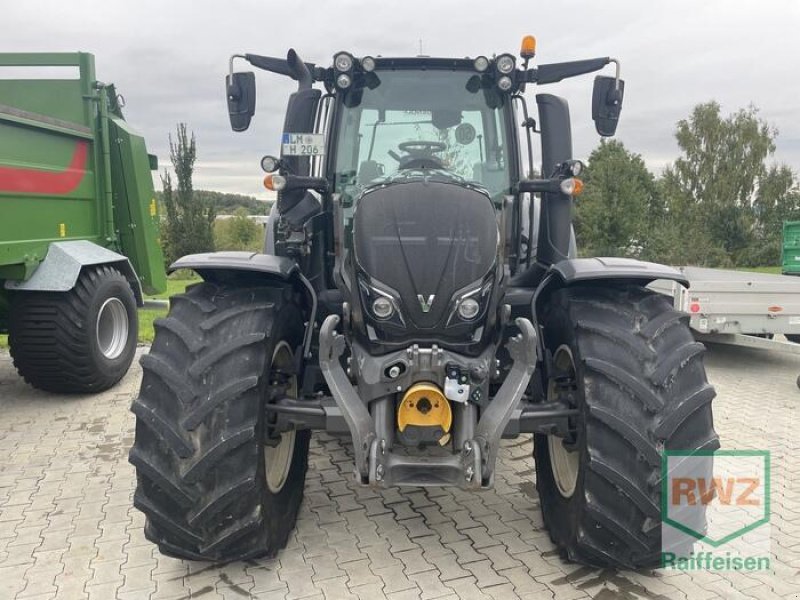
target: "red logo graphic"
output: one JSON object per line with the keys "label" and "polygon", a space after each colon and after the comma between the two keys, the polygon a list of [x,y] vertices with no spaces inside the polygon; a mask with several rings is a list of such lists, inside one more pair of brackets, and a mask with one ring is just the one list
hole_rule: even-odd
{"label": "red logo graphic", "polygon": [[26,168],[16,168],[0,166],[0,191],[13,192],[60,195],[69,193],[76,189],[85,175],[88,155],[88,142],[81,140],[76,143],[75,149],[69,165],[63,171],[55,172]]}

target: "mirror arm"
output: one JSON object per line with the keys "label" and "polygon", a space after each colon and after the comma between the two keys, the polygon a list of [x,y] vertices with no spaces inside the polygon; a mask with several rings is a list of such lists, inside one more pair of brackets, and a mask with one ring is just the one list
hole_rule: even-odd
{"label": "mirror arm", "polygon": [[287,60],[283,59],[247,53],[243,56],[250,64],[257,68],[277,74],[292,77],[292,73]]}
{"label": "mirror arm", "polygon": [[307,89],[311,89],[313,82],[311,72],[316,67],[312,64],[307,64],[300,59],[296,51],[292,47],[287,54],[287,63],[291,71],[292,78],[298,81],[298,90]]}
{"label": "mirror arm", "polygon": [[231,80],[233,79],[233,75],[234,71],[233,67],[234,61],[237,58],[245,58],[246,60],[246,55],[238,54],[232,54],[229,60],[229,75]]}
{"label": "mirror arm", "polygon": [[524,71],[524,82],[543,84],[554,83],[567,78],[585,74],[600,70],[610,62],[615,61],[619,65],[618,61],[607,57],[541,65],[535,68]]}
{"label": "mirror arm", "polygon": [[[619,94],[621,75],[621,69],[620,60],[613,58],[609,58],[607,62],[615,64],[615,90],[619,96]],[[621,100],[621,98],[617,98],[617,100]]]}
{"label": "mirror arm", "polygon": [[[233,58],[243,58],[255,67],[267,71],[277,74],[286,76],[298,81],[302,73],[298,70],[299,64],[293,68],[289,60],[247,53],[248,54],[236,54],[231,57],[230,64],[230,70],[233,71]],[[307,72],[311,74],[312,78],[318,80],[319,68],[312,63],[307,63],[297,60],[302,63]]]}

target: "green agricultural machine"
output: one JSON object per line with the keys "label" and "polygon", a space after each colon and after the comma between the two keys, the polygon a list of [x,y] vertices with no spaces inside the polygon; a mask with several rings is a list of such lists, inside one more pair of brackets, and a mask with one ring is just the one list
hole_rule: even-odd
{"label": "green agricultural machine", "polygon": [[[113,86],[96,81],[93,55],[85,53],[0,53],[0,69],[20,78],[0,79],[0,332],[8,332],[14,366],[30,385],[52,392],[88,393],[108,389],[127,372],[135,352],[137,336],[137,305],[143,304],[143,292],[156,293],[165,290],[166,280],[158,238],[158,215],[150,170],[157,167],[155,157],[148,155],[143,138],[127,125],[120,110],[124,102]],[[69,78],[25,78],[33,72],[44,75],[42,67],[69,72]]]}
{"label": "green agricultural machine", "polygon": [[800,221],[786,221],[783,225],[782,248],[782,273],[785,275],[791,275],[800,276]]}

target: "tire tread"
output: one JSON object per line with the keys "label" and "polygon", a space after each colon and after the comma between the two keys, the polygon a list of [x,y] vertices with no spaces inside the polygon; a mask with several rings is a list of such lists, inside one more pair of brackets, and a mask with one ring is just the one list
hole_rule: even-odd
{"label": "tire tread", "polygon": [[287,483],[289,506],[281,509],[280,519],[262,509],[264,485],[260,453],[263,422],[262,407],[268,385],[267,374],[275,342],[269,335],[280,330],[294,339],[302,322],[297,307],[287,299],[285,287],[220,285],[205,281],[172,298],[168,317],[159,321],[150,353],[142,358],[143,377],[140,394],[132,408],[138,419],[130,460],[137,469],[137,506],[146,516],[145,534],[164,554],[194,560],[238,560],[274,553],[286,542],[302,498],[309,438],[303,437],[305,447],[294,451],[302,465]]}
{"label": "tire tread", "polygon": [[[550,299],[543,320],[547,344],[548,319],[574,323],[574,338],[584,379],[584,411],[587,458],[583,468],[583,495],[569,506],[582,505],[582,509],[568,517],[578,520],[573,534],[566,535],[556,527],[558,503],[542,485],[552,474],[549,464],[536,464],[545,525],[561,551],[573,560],[597,567],[636,568],[657,566],[661,548],[661,454],[677,444],[683,450],[713,450],[720,446],[711,415],[711,402],[715,394],[702,365],[704,346],[693,339],[686,314],[674,310],[668,298],[632,284],[605,287],[575,286]],[[546,455],[546,438],[537,436],[537,452]],[[552,341],[551,349],[564,342]]]}
{"label": "tire tread", "polygon": [[57,393],[94,393],[106,390],[118,382],[127,371],[133,359],[138,327],[136,311],[132,310],[132,319],[128,325],[134,332],[124,352],[128,357],[112,369],[100,368],[93,359],[90,340],[93,333],[87,330],[87,313],[101,285],[106,282],[116,282],[124,285],[126,298],[135,308],[135,297],[128,281],[118,269],[108,264],[83,268],[73,288],[66,292],[17,291],[12,294],[9,318],[9,344],[14,366],[27,383],[39,389]]}

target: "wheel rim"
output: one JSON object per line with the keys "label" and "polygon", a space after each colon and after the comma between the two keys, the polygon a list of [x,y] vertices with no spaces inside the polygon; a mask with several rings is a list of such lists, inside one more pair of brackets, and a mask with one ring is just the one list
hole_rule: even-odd
{"label": "wheel rim", "polygon": [[[281,441],[275,446],[264,446],[265,477],[267,486],[270,492],[277,493],[284,487],[291,467],[295,445],[296,431],[292,431],[281,433]],[[270,377],[270,384],[273,380],[273,373],[277,371],[286,372],[292,370],[293,354],[290,347],[285,341],[281,341],[275,348],[272,359]],[[287,378],[286,395],[295,398],[297,394],[297,375],[292,375]]]}
{"label": "wheel rim", "polygon": [[[569,449],[565,447],[563,438],[551,434],[548,438],[548,446],[551,468],[556,486],[560,494],[565,498],[571,498],[575,491],[578,479],[580,462],[580,456],[577,449]],[[553,362],[557,376],[550,379],[548,383],[548,401],[557,401],[565,389],[574,388],[577,376],[573,356],[568,346],[563,345],[556,350]]]}
{"label": "wheel rim", "polygon": [[109,360],[118,358],[124,351],[128,340],[129,326],[128,315],[125,306],[119,298],[113,297],[106,300],[99,309],[96,325],[96,338],[98,347],[102,355]]}

